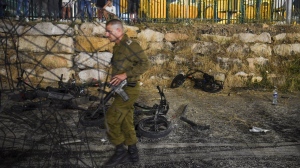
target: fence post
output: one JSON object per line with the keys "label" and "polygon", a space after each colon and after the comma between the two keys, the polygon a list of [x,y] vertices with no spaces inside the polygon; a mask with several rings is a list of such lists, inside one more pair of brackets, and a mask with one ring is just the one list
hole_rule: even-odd
{"label": "fence post", "polygon": [[214,22],[218,22],[218,9],[217,0],[214,0],[214,9],[213,7],[214,12],[213,10],[214,16],[213,14],[214,18]]}
{"label": "fence post", "polygon": [[198,2],[197,0],[197,6],[198,14],[196,18],[201,20],[202,22],[203,18],[203,13],[202,9],[203,5],[203,0],[199,0]]}
{"label": "fence post", "polygon": [[228,0],[227,3],[227,8],[228,6],[227,13],[227,24],[230,24],[230,20],[231,20],[232,13],[234,9],[232,9],[232,2],[233,4],[232,0]]}
{"label": "fence post", "polygon": [[286,22],[287,24],[291,24],[292,12],[292,0],[288,0],[286,1],[287,5],[286,3],[287,10],[286,13],[287,11],[286,16]]}
{"label": "fence post", "polygon": [[166,21],[169,21],[170,19],[170,0],[166,0]]}
{"label": "fence post", "polygon": [[245,4],[244,0],[241,0],[240,3],[241,15],[239,17],[240,23],[244,23],[245,15],[246,17],[245,12]]}

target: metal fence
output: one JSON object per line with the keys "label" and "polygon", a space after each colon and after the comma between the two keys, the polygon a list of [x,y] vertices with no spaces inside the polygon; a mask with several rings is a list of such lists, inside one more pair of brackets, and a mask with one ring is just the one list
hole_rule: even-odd
{"label": "metal fence", "polygon": [[[264,22],[285,21],[287,16],[286,0],[139,0],[138,9],[138,15],[140,20],[146,22],[176,22],[184,20],[193,20],[203,22],[214,22],[227,24],[234,23]],[[114,4],[117,8],[117,15],[122,19],[128,20],[128,14],[127,9],[129,0],[113,0]],[[30,0],[30,5],[29,10],[30,20],[35,20],[37,17],[37,10],[42,7],[38,5],[37,0]],[[293,2],[291,12],[292,13],[291,17],[292,21],[298,21],[300,4],[299,0],[289,0]],[[8,5],[6,9],[6,16],[14,17],[17,4],[17,0],[6,0]],[[72,15],[75,19],[79,11],[79,0],[73,4]],[[97,0],[91,0],[93,15],[96,19],[97,13],[95,2]],[[59,2],[57,7],[61,10],[61,0],[55,0]],[[45,5],[48,0],[42,0]],[[47,11],[43,10],[44,16]]]}

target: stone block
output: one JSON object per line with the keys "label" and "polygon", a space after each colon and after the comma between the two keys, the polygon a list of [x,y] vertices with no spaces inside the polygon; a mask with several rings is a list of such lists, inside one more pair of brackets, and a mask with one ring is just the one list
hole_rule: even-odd
{"label": "stone block", "polygon": [[78,31],[79,35],[88,36],[92,36],[95,28],[95,24],[88,22],[86,23],[82,23],[79,28]]}
{"label": "stone block", "polygon": [[77,67],[81,69],[92,68],[99,68],[101,69],[106,68],[108,67],[112,57],[112,53],[108,52],[105,52],[89,53],[82,52],[74,58],[74,62],[77,66]]}
{"label": "stone block", "polygon": [[139,28],[134,26],[129,26],[125,25],[124,27],[127,35],[129,36],[127,37],[136,38],[138,33],[137,33],[139,30]]}
{"label": "stone block", "polygon": [[163,41],[164,37],[164,34],[156,31],[154,31],[150,29],[144,29],[146,30],[142,30],[140,33],[139,32],[137,36],[138,40],[144,40],[148,42],[152,41],[153,42],[159,42]]}
{"label": "stone block", "polygon": [[212,43],[208,42],[202,42],[201,40],[201,42],[193,44],[192,43],[191,49],[192,53],[195,53],[205,55],[215,54],[215,53],[219,52],[219,47]]}
{"label": "stone block", "polygon": [[201,34],[200,37],[201,41],[216,42],[221,44],[225,44],[231,41],[232,37],[223,36],[217,35],[205,34]]}
{"label": "stone block", "polygon": [[26,27],[24,31],[25,35],[31,35],[36,36],[36,35],[40,36],[43,35],[48,36],[61,35],[65,35],[70,36],[74,35],[74,29],[65,24],[60,24],[54,25],[50,22],[40,22],[33,26],[27,27]]}
{"label": "stone block", "polygon": [[183,41],[188,39],[189,37],[188,35],[180,33],[166,33],[164,37],[166,41],[172,42]]}
{"label": "stone block", "polygon": [[75,41],[75,47],[77,51],[91,53],[101,51],[112,51],[112,46],[113,48],[114,43],[111,43],[107,38],[93,37],[80,36],[76,36]]}
{"label": "stone block", "polygon": [[49,51],[53,53],[74,53],[74,42],[72,37],[58,36],[57,36],[48,40],[48,42],[46,48]]}
{"label": "stone block", "polygon": [[84,82],[90,80],[92,78],[96,79],[98,82],[98,80],[103,81],[105,81],[107,74],[107,72],[103,70],[99,69],[98,70],[96,69],[90,69],[86,70],[83,70],[78,73],[78,75],[80,79],[80,81]]}
{"label": "stone block", "polygon": [[106,35],[105,24],[98,24],[100,25],[95,25],[92,29],[91,35],[94,36],[100,36],[101,38],[101,36],[105,37]]}
{"label": "stone block", "polygon": [[250,33],[244,33],[234,34],[233,37],[236,38],[245,43],[252,43],[256,42],[267,43],[271,43],[272,41],[271,42],[271,37],[269,33],[264,32],[259,35],[254,34]]}
{"label": "stone block", "polygon": [[10,60],[11,63],[20,62],[22,65],[23,66],[27,63],[31,67],[37,66],[51,68],[69,67],[73,67],[73,63],[72,59],[73,55],[69,54],[39,54],[27,52],[19,52],[18,57],[15,55],[11,56],[9,60]]}
{"label": "stone block", "polygon": [[54,82],[59,81],[59,80],[62,74],[63,76],[63,82],[68,82],[71,78],[73,73],[74,75],[75,73],[75,71],[69,68],[54,68],[56,69],[52,69],[48,71],[44,72],[40,74],[39,75],[39,76],[44,77],[44,82]]}
{"label": "stone block", "polygon": [[250,53],[250,49],[248,45],[246,44],[240,44],[234,43],[230,45],[226,50],[226,52],[230,54],[231,55],[235,55],[244,56]]}
{"label": "stone block", "polygon": [[19,51],[23,51],[40,52],[46,52],[47,48],[47,43],[49,38],[45,36],[23,36],[19,38],[18,49]]}
{"label": "stone block", "polygon": [[262,56],[271,56],[272,54],[272,50],[270,46],[265,44],[259,43],[255,43],[254,45],[250,46],[251,51],[255,53],[255,55]]}

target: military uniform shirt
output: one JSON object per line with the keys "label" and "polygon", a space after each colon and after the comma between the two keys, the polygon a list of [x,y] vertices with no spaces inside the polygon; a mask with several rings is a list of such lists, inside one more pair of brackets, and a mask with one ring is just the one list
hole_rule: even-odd
{"label": "military uniform shirt", "polygon": [[128,82],[136,82],[140,79],[140,75],[142,75],[149,68],[150,64],[148,59],[138,42],[132,40],[125,34],[119,44],[116,44],[113,49],[112,68],[112,76],[114,76],[118,74],[126,73]]}

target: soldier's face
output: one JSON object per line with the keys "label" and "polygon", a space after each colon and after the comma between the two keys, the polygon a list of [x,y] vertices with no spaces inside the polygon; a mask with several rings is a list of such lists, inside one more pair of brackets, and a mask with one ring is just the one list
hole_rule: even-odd
{"label": "soldier's face", "polygon": [[111,42],[115,42],[118,41],[118,37],[120,36],[119,33],[119,29],[117,28],[112,27],[114,26],[108,25],[107,24],[106,31],[106,36]]}

